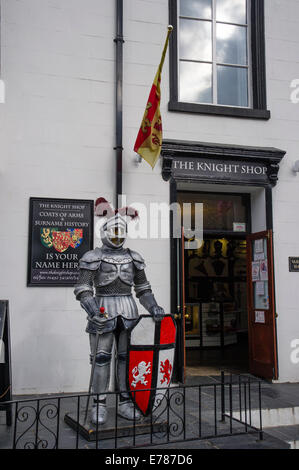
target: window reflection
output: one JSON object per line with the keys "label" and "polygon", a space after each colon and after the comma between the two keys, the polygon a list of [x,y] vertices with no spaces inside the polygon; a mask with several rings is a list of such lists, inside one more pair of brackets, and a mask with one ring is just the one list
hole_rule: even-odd
{"label": "window reflection", "polygon": [[235,67],[223,66],[217,66],[217,77],[218,99],[218,103],[222,105],[228,105],[246,107],[248,106],[248,86],[247,69]]}
{"label": "window reflection", "polygon": [[208,64],[197,63],[181,62],[180,65],[180,100],[187,102],[192,102],[211,103],[212,99],[212,65]]}
{"label": "window reflection", "polygon": [[248,89],[249,79],[249,63],[247,10],[250,0],[179,0],[179,10],[180,14],[179,23],[179,90],[180,100],[187,102],[216,104],[227,106],[237,106],[246,107],[250,106]]}
{"label": "window reflection", "polygon": [[247,65],[247,28],[233,25],[221,24],[217,24],[217,61],[222,63],[243,65]]}
{"label": "window reflection", "polygon": [[183,59],[195,60],[210,61],[212,60],[212,32],[211,23],[209,22],[194,20],[187,20],[181,19],[180,24],[180,58]]}
{"label": "window reflection", "polygon": [[211,19],[212,15],[212,0],[181,0],[180,3],[180,15],[183,16],[195,17],[200,18],[207,19]]}
{"label": "window reflection", "polygon": [[231,23],[246,24],[247,22],[247,0],[216,0],[216,17],[217,21],[222,21]]}

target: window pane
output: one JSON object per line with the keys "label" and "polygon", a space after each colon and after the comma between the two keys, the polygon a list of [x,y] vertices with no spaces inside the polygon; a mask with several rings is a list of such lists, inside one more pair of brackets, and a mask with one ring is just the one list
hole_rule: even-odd
{"label": "window pane", "polygon": [[247,28],[232,25],[222,24],[217,24],[217,62],[242,65],[247,65]]}
{"label": "window pane", "polygon": [[189,102],[212,103],[212,65],[208,64],[196,63],[180,62],[180,100],[184,102]]}
{"label": "window pane", "polygon": [[221,66],[217,66],[218,96],[218,104],[223,105],[227,105],[247,107],[248,105],[248,73],[247,69],[235,67]]}
{"label": "window pane", "polygon": [[209,22],[197,20],[188,20],[180,19],[180,59],[208,61],[212,61],[212,30],[211,23]]}
{"label": "window pane", "polygon": [[243,24],[247,24],[247,4],[246,0],[216,0],[216,17],[217,21],[221,21],[233,23]]}
{"label": "window pane", "polygon": [[187,16],[207,19],[211,19],[212,15],[212,0],[180,0],[180,16]]}
{"label": "window pane", "polygon": [[[233,222],[243,223],[247,223],[248,219],[247,209],[242,196],[238,195],[215,194],[211,193],[202,194],[196,193],[178,193],[178,200],[180,204],[187,203],[192,203],[191,208],[191,226],[194,227],[195,221],[195,207],[193,203],[203,203],[203,227],[204,231],[208,230],[233,231]],[[189,214],[185,212],[185,216],[189,217]]]}

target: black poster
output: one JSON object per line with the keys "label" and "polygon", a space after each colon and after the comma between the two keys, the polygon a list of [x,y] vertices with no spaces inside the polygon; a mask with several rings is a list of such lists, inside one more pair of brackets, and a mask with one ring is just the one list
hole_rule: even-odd
{"label": "black poster", "polygon": [[93,248],[93,201],[89,200],[59,199],[30,198],[29,241],[28,278],[27,286],[72,286],[78,281],[78,262],[82,255]]}

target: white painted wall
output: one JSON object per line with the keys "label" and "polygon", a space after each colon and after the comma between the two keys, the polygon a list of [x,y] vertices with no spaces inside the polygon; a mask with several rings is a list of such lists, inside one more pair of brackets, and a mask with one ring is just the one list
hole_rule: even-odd
{"label": "white painted wall", "polygon": [[265,188],[257,188],[251,192],[251,213],[252,233],[257,233],[266,230],[266,209],[265,192]]}
{"label": "white painted wall", "polygon": [[6,85],[6,103],[0,106],[0,262],[1,269],[0,297],[10,301],[14,393],[59,392],[86,390],[89,377],[88,338],[84,331],[86,315],[75,300],[71,288],[26,288],[29,196],[93,199],[101,194],[111,199],[113,194],[114,172],[114,137],[113,116],[114,88],[113,84],[114,64],[114,3],[103,0],[2,0],[1,54],[2,58],[1,77]]}
{"label": "white painted wall", "polygon": [[[0,106],[0,297],[10,299],[11,317],[14,393],[39,393],[79,391],[87,389],[89,373],[88,356],[88,339],[85,333],[85,315],[75,301],[71,288],[26,288],[29,196],[95,199],[101,195],[113,201],[115,175],[114,128],[114,2],[105,0],[2,0],[1,49],[1,76],[6,86],[6,102]],[[165,138],[282,148],[288,152],[281,166],[280,180],[274,191],[274,228],[280,381],[299,381],[299,366],[290,362],[290,341],[299,337],[298,305],[299,301],[299,274],[288,273],[288,256],[299,255],[298,227],[299,190],[298,177],[291,170],[293,162],[298,159],[298,135],[299,105],[290,103],[291,81],[299,76],[298,48],[299,4],[298,0],[266,0],[266,30],[268,106],[272,114],[271,121],[252,120],[168,112],[169,88],[168,60],[165,61],[162,80],[162,113]],[[135,166],[133,148],[147,98],[160,58],[168,21],[168,0],[124,0],[124,190],[129,205],[135,202],[168,202],[170,186],[161,179],[159,163],[153,171],[146,163]],[[147,272],[159,303],[169,310],[169,242],[138,240],[128,245],[142,253],[147,261]]]}

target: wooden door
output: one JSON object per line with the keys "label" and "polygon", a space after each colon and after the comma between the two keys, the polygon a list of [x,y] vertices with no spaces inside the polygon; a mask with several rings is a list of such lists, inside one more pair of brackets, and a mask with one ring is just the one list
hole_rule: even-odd
{"label": "wooden door", "polygon": [[278,379],[277,358],[275,296],[274,283],[273,248],[273,239],[272,230],[249,235],[247,238],[247,275],[248,297],[248,316],[249,338],[249,361],[250,373],[257,376],[268,379]]}

